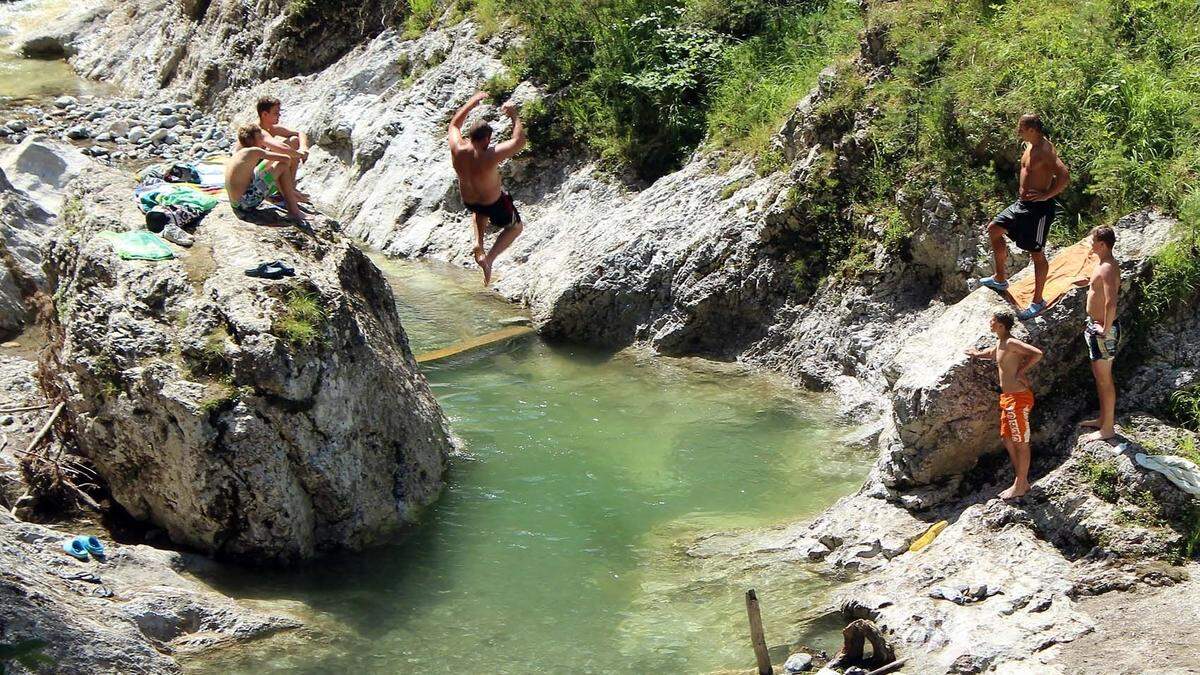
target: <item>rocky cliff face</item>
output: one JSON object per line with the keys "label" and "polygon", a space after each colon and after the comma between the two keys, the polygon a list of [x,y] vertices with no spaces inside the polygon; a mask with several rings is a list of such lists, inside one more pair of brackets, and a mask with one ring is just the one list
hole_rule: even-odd
{"label": "rocky cliff face", "polygon": [[[51,388],[64,400],[79,447],[106,480],[115,499],[134,516],[158,524],[176,541],[217,556],[286,563],[342,547],[358,548],[381,540],[438,496],[451,442],[444,417],[416,368],[385,279],[363,254],[323,224],[314,232],[266,228],[237,221],[225,207],[204,219],[197,244],[178,259],[159,263],[120,260],[98,232],[139,227],[142,217],[132,198],[132,180],[119,172],[95,168],[72,185],[62,234],[49,255],[57,314],[55,351],[45,359]],[[296,268],[296,278],[273,282],[248,278],[242,271],[279,258]]]}
{"label": "rocky cliff face", "polygon": [[46,278],[43,269],[43,250],[62,205],[61,190],[86,166],[87,158],[71,149],[52,146],[45,138],[32,137],[0,154],[0,239],[0,334],[17,332],[26,326],[33,311],[31,304],[34,296],[45,288]]}
{"label": "rocky cliff face", "polygon": [[310,72],[328,65],[355,45],[396,22],[405,4],[394,0],[369,0],[349,4],[319,0],[296,2],[288,0],[109,0],[97,3],[76,3],[58,23],[35,36],[43,50],[60,48],[87,77],[116,81],[138,93],[153,92],[163,87],[176,87],[192,100],[209,103],[235,88],[250,86],[262,80]]}

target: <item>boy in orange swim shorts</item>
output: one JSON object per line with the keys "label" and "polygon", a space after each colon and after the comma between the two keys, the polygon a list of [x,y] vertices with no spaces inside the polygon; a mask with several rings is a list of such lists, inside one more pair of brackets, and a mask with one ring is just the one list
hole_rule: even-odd
{"label": "boy in orange swim shorts", "polygon": [[1013,485],[998,495],[1003,499],[1017,499],[1029,491],[1028,474],[1031,460],[1029,416],[1034,404],[1034,398],[1027,372],[1043,358],[1043,351],[1010,336],[1015,322],[1015,316],[1006,310],[993,314],[990,328],[999,340],[997,346],[987,349],[966,350],[970,357],[992,359],[997,362],[1001,391],[999,399],[1000,413],[1000,434],[1014,466],[1015,476]]}

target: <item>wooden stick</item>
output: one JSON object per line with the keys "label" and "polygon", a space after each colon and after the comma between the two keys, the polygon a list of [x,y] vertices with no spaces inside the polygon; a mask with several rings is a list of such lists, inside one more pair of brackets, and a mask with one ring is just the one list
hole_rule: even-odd
{"label": "wooden stick", "polygon": [[908,657],[896,660],[886,665],[869,672],[868,675],[884,675],[893,671],[901,667],[907,663]]}
{"label": "wooden stick", "polygon": [[51,427],[65,406],[65,402],[60,402],[50,417],[25,450],[24,454],[30,455],[36,447],[48,433]]}
{"label": "wooden stick", "polygon": [[0,408],[0,414],[25,412],[49,408],[52,404],[42,404],[33,406],[10,408]]}
{"label": "wooden stick", "polygon": [[746,604],[749,620],[752,645],[754,649],[759,673],[761,675],[774,675],[766,644],[759,605],[755,590],[751,589],[746,592]]}

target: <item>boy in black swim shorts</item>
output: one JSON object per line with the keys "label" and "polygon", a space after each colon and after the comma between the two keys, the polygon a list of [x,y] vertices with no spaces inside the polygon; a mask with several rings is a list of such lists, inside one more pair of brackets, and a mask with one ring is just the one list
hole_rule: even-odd
{"label": "boy in black swim shorts", "polygon": [[1054,146],[1044,134],[1041,119],[1036,115],[1029,114],[1022,117],[1018,124],[1018,134],[1026,144],[1021,163],[1019,199],[993,219],[986,228],[993,252],[994,264],[994,275],[980,280],[980,284],[1002,293],[1006,292],[1009,286],[1005,267],[1007,260],[1006,236],[1011,239],[1023,250],[1030,252],[1035,274],[1034,296],[1030,306],[1018,312],[1017,317],[1022,320],[1031,319],[1046,308],[1043,292],[1049,267],[1044,251],[1046,240],[1057,211],[1055,199],[1069,184],[1069,170],[1057,155]]}

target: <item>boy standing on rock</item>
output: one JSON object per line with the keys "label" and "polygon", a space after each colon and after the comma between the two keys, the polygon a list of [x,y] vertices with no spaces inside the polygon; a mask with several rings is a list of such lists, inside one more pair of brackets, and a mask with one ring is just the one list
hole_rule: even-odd
{"label": "boy standing on rock", "polygon": [[1000,341],[994,348],[965,350],[969,357],[996,360],[1001,390],[999,399],[1000,415],[1000,434],[1014,467],[1015,477],[1013,485],[999,494],[1002,499],[1017,499],[1029,491],[1028,475],[1031,460],[1029,416],[1034,405],[1034,396],[1026,373],[1043,358],[1043,351],[1010,336],[1016,317],[1009,311],[999,311],[993,315],[990,328]]}
{"label": "boy standing on rock", "polygon": [[283,194],[289,215],[297,222],[302,223],[308,219],[299,207],[299,201],[289,167],[291,156],[268,149],[263,130],[255,124],[241,126],[237,131],[238,145],[225,170],[226,189],[232,206],[236,211],[254,211],[267,198],[277,193]]}
{"label": "boy standing on rock", "polygon": [[[473,213],[476,239],[474,258],[483,271],[485,286],[490,284],[493,265],[496,259],[522,233],[523,225],[510,194],[503,189],[497,166],[522,150],[526,144],[525,130],[513,101],[506,102],[500,109],[513,121],[512,135],[509,140],[490,147],[493,131],[490,125],[483,121],[475,122],[464,139],[462,128],[470,111],[489,96],[484,92],[478,92],[454,115],[449,124],[449,142],[453,166],[458,176],[461,195],[466,208]],[[485,254],[484,243],[485,230],[490,225],[504,228],[490,251]]]}
{"label": "boy standing on rock", "polygon": [[1070,184],[1069,170],[1057,155],[1055,147],[1045,135],[1040,117],[1034,114],[1025,114],[1019,120],[1017,132],[1026,145],[1021,161],[1019,180],[1019,199],[992,220],[985,229],[993,249],[994,275],[980,280],[980,284],[1004,294],[1009,287],[1005,269],[1007,254],[1006,234],[1021,249],[1030,252],[1035,274],[1035,289],[1030,307],[1021,310],[1017,316],[1022,320],[1032,319],[1046,308],[1046,302],[1043,293],[1049,266],[1043,250],[1050,227],[1056,215],[1055,198]]}
{"label": "boy standing on rock", "polygon": [[1113,254],[1115,243],[1115,233],[1110,227],[1096,227],[1092,233],[1092,251],[1099,259],[1090,279],[1086,303],[1087,315],[1084,338],[1087,345],[1100,403],[1100,413],[1097,419],[1082,422],[1081,426],[1098,429],[1087,436],[1084,440],[1107,440],[1115,437],[1115,403],[1116,395],[1112,372],[1113,362],[1118,350],[1120,341],[1120,326],[1117,317],[1117,302],[1120,286],[1120,268]]}
{"label": "boy standing on rock", "polygon": [[[297,184],[298,169],[308,158],[309,145],[307,135],[290,129],[279,124],[281,117],[281,100],[275,97],[265,96],[257,100],[256,109],[260,128],[264,131],[265,148],[273,152],[289,156],[289,169],[293,185]],[[296,194],[301,201],[309,201],[309,196],[297,190]]]}

